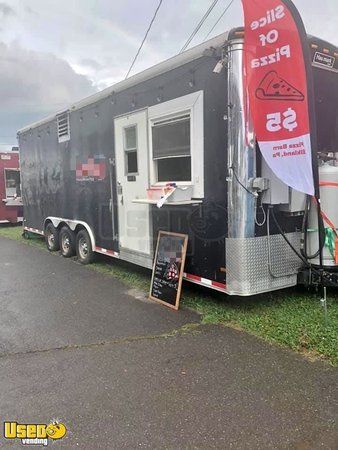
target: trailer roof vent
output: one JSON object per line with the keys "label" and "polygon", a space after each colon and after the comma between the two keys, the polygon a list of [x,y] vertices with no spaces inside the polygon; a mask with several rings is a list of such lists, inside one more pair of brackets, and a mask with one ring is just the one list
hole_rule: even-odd
{"label": "trailer roof vent", "polygon": [[69,116],[69,112],[65,112],[57,116],[57,123],[58,141],[59,143],[67,141],[70,139],[70,129]]}

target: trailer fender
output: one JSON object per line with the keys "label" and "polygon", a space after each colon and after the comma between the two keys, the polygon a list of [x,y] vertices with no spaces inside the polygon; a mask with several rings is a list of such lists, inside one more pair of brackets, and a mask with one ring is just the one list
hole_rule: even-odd
{"label": "trailer fender", "polygon": [[76,227],[80,225],[86,229],[90,237],[93,250],[94,250],[96,246],[95,243],[95,237],[93,232],[89,225],[86,222],[77,220],[72,220],[56,217],[47,217],[44,222],[44,230],[48,221],[52,222],[55,228],[58,228],[61,223],[63,223],[67,225],[73,232],[75,231]]}

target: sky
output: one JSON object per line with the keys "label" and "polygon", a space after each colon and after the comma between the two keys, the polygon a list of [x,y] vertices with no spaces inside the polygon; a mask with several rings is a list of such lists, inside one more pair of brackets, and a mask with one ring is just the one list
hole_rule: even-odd
{"label": "sky", "polygon": [[[0,0],[0,150],[8,149],[16,143],[16,131],[20,128],[66,107],[73,102],[124,79],[151,19],[159,0]],[[164,0],[146,42],[131,75],[177,54],[213,0]],[[338,46],[338,0],[293,0],[303,18],[307,31]],[[240,0],[234,0],[232,5],[209,37],[210,38],[231,28],[244,25]],[[230,1],[220,0],[191,44],[192,47],[203,41]]]}

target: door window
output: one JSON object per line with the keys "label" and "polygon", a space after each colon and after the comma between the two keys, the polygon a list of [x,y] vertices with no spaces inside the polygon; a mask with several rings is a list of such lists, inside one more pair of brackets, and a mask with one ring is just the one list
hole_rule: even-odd
{"label": "door window", "polygon": [[138,170],[137,147],[137,127],[135,124],[124,129],[124,142],[125,164],[125,175],[134,175],[138,174]]}

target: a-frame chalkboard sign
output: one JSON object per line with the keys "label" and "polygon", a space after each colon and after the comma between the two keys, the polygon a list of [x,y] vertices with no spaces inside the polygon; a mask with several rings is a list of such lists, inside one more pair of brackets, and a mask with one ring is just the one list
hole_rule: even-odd
{"label": "a-frame chalkboard sign", "polygon": [[152,277],[149,298],[165,305],[173,309],[178,310],[185,262],[188,238],[188,235],[163,231],[159,231],[155,256],[154,260]]}

